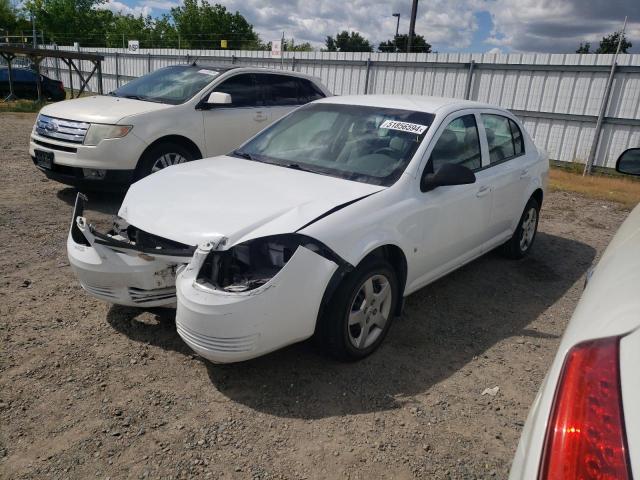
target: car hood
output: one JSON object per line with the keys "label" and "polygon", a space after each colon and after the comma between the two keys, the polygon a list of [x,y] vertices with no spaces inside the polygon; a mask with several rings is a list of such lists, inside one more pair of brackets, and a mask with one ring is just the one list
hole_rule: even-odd
{"label": "car hood", "polygon": [[133,115],[155,111],[163,110],[172,106],[172,105],[137,100],[104,95],[106,96],[96,96],[84,97],[60,102],[48,105],[41,109],[40,113],[45,115],[68,120],[99,123],[107,123],[114,124],[126,117]]}
{"label": "car hood", "polygon": [[158,236],[193,246],[200,243],[225,237],[227,246],[263,236],[293,232],[335,209],[384,189],[384,187],[346,180],[233,157],[221,156],[166,168],[131,185],[120,209],[119,216],[135,227]]}

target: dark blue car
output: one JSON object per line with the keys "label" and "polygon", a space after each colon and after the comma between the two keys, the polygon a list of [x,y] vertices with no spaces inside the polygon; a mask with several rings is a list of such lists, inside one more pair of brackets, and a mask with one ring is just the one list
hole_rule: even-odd
{"label": "dark blue car", "polygon": [[[23,99],[37,99],[37,73],[33,70],[25,68],[17,68],[12,68],[13,88],[14,95],[18,98]],[[40,74],[41,80],[43,97],[48,100],[55,101],[64,100],[67,96],[62,82]],[[10,92],[9,87],[8,67],[0,67],[0,97],[4,98],[8,96]]]}

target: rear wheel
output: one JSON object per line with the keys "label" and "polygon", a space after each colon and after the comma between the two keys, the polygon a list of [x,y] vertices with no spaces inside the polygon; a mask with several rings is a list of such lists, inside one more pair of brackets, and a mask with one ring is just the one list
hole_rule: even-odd
{"label": "rear wheel", "polygon": [[532,197],[528,201],[517,227],[512,237],[502,247],[502,252],[508,257],[514,259],[520,259],[527,255],[532,247],[537,233],[540,207],[536,199]]}
{"label": "rear wheel", "polygon": [[344,360],[355,360],[363,358],[374,352],[383,341],[391,325],[399,296],[397,275],[387,260],[375,258],[364,262],[347,276],[336,292],[322,318],[319,333],[321,346],[335,357]]}
{"label": "rear wheel", "polygon": [[172,142],[164,142],[155,146],[145,153],[139,164],[136,179],[140,179],[158,171],[173,165],[177,165],[183,163],[196,159],[195,155],[191,151],[191,150],[180,144]]}

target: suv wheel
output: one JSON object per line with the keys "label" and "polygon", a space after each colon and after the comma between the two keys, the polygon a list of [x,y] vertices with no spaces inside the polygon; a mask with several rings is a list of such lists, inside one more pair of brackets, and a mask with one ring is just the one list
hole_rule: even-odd
{"label": "suv wheel", "polygon": [[177,143],[169,142],[165,142],[155,146],[143,155],[138,168],[136,179],[140,179],[165,168],[174,165],[187,162],[196,159],[192,152],[184,146]]}

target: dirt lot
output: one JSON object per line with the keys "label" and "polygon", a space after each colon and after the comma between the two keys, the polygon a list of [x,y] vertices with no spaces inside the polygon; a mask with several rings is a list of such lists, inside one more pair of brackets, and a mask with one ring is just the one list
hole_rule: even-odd
{"label": "dirt lot", "polygon": [[[5,478],[393,478],[505,478],[528,410],[582,290],[585,272],[607,243],[628,212],[617,205],[560,192],[550,194],[545,201],[535,252],[525,261],[513,262],[491,253],[408,298],[404,317],[396,322],[380,352],[360,363],[340,364],[322,356],[307,342],[250,362],[217,367],[192,354],[176,334],[172,310],[144,311],[107,305],[85,295],[75,281],[66,258],[65,243],[75,191],[45,179],[33,166],[26,151],[33,114],[0,114],[0,170],[3,181],[0,193],[0,334],[2,344],[0,370],[0,477]],[[96,198],[100,212],[114,211],[119,201],[103,195]],[[486,387],[500,387],[496,397],[480,395]]]}

